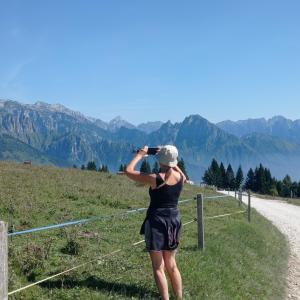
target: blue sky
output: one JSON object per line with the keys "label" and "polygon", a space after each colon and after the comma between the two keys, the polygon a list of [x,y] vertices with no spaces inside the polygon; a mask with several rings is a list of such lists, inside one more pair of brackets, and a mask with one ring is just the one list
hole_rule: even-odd
{"label": "blue sky", "polygon": [[261,0],[243,1],[239,0],[181,1],[150,1],[132,0],[86,1],[46,0],[6,1],[0,0],[0,98],[7,98],[27,103],[42,101],[50,103],[59,103],[88,115],[107,121],[118,115],[135,124],[149,120],[180,121],[190,114],[199,114],[213,122],[229,119],[235,120],[251,117],[271,117],[279,114],[294,119],[300,118],[300,0]]}

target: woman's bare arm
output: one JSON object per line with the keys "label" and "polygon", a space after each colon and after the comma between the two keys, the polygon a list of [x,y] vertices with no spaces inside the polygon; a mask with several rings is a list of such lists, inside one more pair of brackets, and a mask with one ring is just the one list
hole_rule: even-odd
{"label": "woman's bare arm", "polygon": [[173,169],[179,172],[183,177],[183,182],[186,182],[187,180],[186,176],[185,175],[182,171],[178,166],[174,166],[176,167],[173,167]]}
{"label": "woman's bare arm", "polygon": [[157,186],[156,185],[156,175],[154,174],[145,174],[135,170],[137,164],[147,153],[147,149],[149,148],[145,146],[144,148],[140,150],[128,165],[125,172],[128,177],[134,181],[150,185],[153,187]]}

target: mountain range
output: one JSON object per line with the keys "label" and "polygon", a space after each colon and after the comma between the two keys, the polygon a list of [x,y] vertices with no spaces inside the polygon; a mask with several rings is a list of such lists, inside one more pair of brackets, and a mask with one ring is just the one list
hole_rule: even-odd
{"label": "mountain range", "polygon": [[288,141],[292,143],[300,144],[300,119],[293,121],[285,118],[281,116],[276,116],[267,120],[264,118],[254,119],[242,120],[235,122],[227,120],[216,124],[221,129],[238,137],[242,137],[251,134],[256,133],[273,136]]}
{"label": "mountain range", "polygon": [[241,164],[245,171],[261,163],[270,169],[275,176],[281,178],[287,173],[296,179],[300,179],[300,120],[293,121],[280,117],[275,117],[269,120],[261,119],[252,119],[238,122],[226,121],[214,124],[199,115],[192,115],[177,123],[147,122],[136,126],[118,117],[109,122],[91,118],[67,108],[59,104],[50,104],[39,102],[32,104],[22,104],[18,102],[9,100],[0,100],[0,159],[7,159],[20,161],[29,160],[38,163],[52,164],[64,167],[84,164],[93,159],[97,165],[106,164],[110,170],[115,171],[119,168],[120,164],[128,163],[132,156],[132,149],[146,144],[151,145],[174,144],[179,148],[180,156],[184,159],[189,175],[193,180],[200,181],[204,171],[210,163],[212,158],[222,161],[226,164],[231,163],[235,169]]}

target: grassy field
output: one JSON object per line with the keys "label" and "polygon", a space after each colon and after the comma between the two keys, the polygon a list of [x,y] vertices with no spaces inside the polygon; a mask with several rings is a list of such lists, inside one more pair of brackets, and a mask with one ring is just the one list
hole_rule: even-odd
{"label": "grassy field", "polygon": [[[136,246],[131,244],[144,238],[138,234],[145,212],[123,217],[117,217],[77,226],[9,238],[9,291],[90,260],[100,258],[91,264],[11,296],[10,299],[159,299],[152,275],[150,262],[143,243]],[[230,300],[248,300],[253,299],[279,300],[285,297],[285,279],[288,251],[286,240],[272,224],[254,211],[250,225],[243,214],[205,221],[206,249],[202,254],[197,248],[197,238],[196,223],[192,223],[184,227],[178,257],[178,264],[183,277],[185,299]],[[1,219],[9,222],[10,228],[18,230],[94,216],[115,214],[131,208],[147,207],[149,201],[147,188],[136,184],[123,177],[107,174],[72,169],[68,170],[49,167],[28,166],[0,161],[0,213]],[[231,198],[213,201],[205,200],[204,209],[206,217],[240,210],[237,202]],[[181,198],[186,199],[194,197],[199,191],[209,196],[216,193],[210,190],[186,185]],[[195,201],[180,206],[183,222],[191,221],[195,216]],[[100,257],[117,249],[124,250],[106,258]]]}
{"label": "grassy field", "polygon": [[255,196],[256,197],[264,199],[277,200],[284,201],[290,204],[291,204],[295,205],[300,206],[300,198],[287,198],[276,196],[264,195],[258,194],[254,194]]}
{"label": "grassy field", "polygon": [[286,201],[290,204],[291,204],[295,205],[300,206],[300,199],[298,198],[296,199],[290,199]]}

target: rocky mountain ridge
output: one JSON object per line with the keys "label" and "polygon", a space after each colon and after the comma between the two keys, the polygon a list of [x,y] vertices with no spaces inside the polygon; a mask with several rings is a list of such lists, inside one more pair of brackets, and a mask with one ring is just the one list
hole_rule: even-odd
{"label": "rocky mountain ridge", "polygon": [[[173,124],[169,121],[163,124],[157,123],[147,132],[123,120],[119,117],[108,123],[104,122],[107,126],[111,125],[110,129],[101,125],[99,120],[86,117],[82,114],[71,110],[60,105],[50,105],[40,102],[33,105],[26,105],[10,101],[0,101],[0,139],[3,143],[0,152],[1,159],[13,159],[16,152],[15,160],[30,159],[40,163],[37,157],[43,155],[43,162],[63,166],[68,166],[85,164],[94,159],[97,165],[107,164],[112,171],[116,171],[120,165],[128,162],[132,156],[132,149],[144,145],[175,144],[178,148],[185,161],[192,179],[199,181],[205,169],[209,165],[212,158],[222,161],[226,164],[231,163],[235,169],[241,163],[245,170],[261,163],[270,168],[275,175],[281,177],[287,173],[296,178],[300,178],[300,145],[266,134],[251,133],[246,136],[239,137],[224,130],[198,115],[192,115],[187,117],[181,122]],[[20,155],[19,148],[23,149],[24,155]],[[12,147],[14,140],[17,147]]]}
{"label": "rocky mountain ridge", "polygon": [[241,120],[234,122],[229,120],[217,123],[216,125],[223,130],[240,138],[247,135],[256,133],[268,135],[282,139],[293,143],[300,144],[300,119],[292,121],[281,116],[276,116],[269,119],[262,118],[254,119]]}

